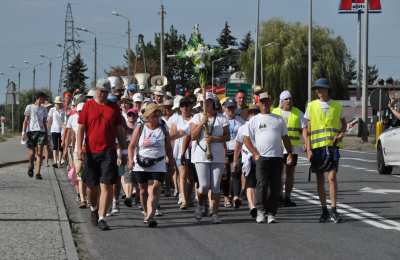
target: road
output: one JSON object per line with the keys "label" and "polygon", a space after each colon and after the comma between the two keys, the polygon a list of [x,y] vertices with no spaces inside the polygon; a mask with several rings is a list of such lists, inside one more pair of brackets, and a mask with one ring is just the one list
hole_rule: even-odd
{"label": "road", "polygon": [[61,179],[64,197],[72,223],[81,259],[88,259],[261,259],[314,259],[400,259],[400,174],[397,168],[392,175],[382,176],[376,172],[375,153],[342,151],[339,173],[338,209],[344,216],[344,222],[340,224],[327,223],[323,224],[318,223],[320,208],[316,192],[315,176],[308,182],[308,164],[304,157],[300,157],[296,177],[294,200],[298,206],[293,208],[280,208],[277,216],[279,224],[257,224],[248,215],[248,209],[244,207],[238,210],[230,209],[222,209],[221,216],[223,223],[215,226],[206,218],[200,225],[193,219],[193,210],[180,211],[174,199],[163,198],[161,203],[166,215],[158,219],[159,227],[155,229],[146,228],[142,222],[143,218],[139,210],[122,206],[120,215],[108,218],[112,231],[102,232],[89,225],[89,210],[78,210],[75,198],[59,169],[57,174]]}

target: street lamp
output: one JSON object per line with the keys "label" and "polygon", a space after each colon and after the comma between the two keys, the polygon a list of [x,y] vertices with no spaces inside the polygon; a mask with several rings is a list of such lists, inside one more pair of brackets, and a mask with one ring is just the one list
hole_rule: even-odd
{"label": "street lamp", "polygon": [[261,45],[260,51],[261,57],[260,62],[261,72],[260,77],[261,75],[261,86],[263,90],[264,87],[264,78],[263,61],[263,48],[266,48],[271,47],[276,45],[280,45],[279,43],[275,42],[271,42],[266,44],[262,46]]}
{"label": "street lamp", "polygon": [[214,63],[219,62],[225,59],[222,57],[221,58],[214,60],[211,62],[212,68],[212,80],[211,78],[212,82],[212,93],[214,93]]}
{"label": "street lamp", "polygon": [[50,94],[52,93],[51,88],[51,81],[52,65],[52,60],[55,58],[61,58],[61,56],[60,55],[55,57],[49,57],[43,54],[41,54],[40,57],[48,60],[49,68],[49,78],[48,89]]}
{"label": "street lamp", "polygon": [[120,17],[127,20],[128,24],[128,32],[127,30],[128,38],[128,57],[127,55],[128,61],[128,78],[131,79],[131,66],[130,62],[131,44],[131,24],[130,19],[122,14],[115,11],[114,12],[113,10],[112,15]]}
{"label": "street lamp", "polygon": [[34,102],[35,90],[36,71],[36,67],[42,65],[43,63],[43,62],[36,64],[34,64],[28,61],[29,60],[24,60],[23,62],[28,65],[32,66],[33,70],[32,69],[33,74],[33,78],[32,91],[32,102]]}
{"label": "street lamp", "polygon": [[76,27],[75,29],[79,31],[81,31],[94,35],[94,82],[98,81],[97,80],[97,37],[95,32],[91,31],[86,28],[82,27]]}

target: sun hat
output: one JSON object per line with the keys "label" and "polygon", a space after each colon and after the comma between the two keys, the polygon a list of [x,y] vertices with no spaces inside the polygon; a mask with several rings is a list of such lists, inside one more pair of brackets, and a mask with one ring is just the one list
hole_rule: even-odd
{"label": "sun hat", "polygon": [[57,104],[62,104],[63,102],[61,98],[61,96],[56,96],[54,100],[54,103]]}
{"label": "sun hat", "polygon": [[144,112],[143,115],[144,118],[148,118],[151,114],[157,111],[161,111],[161,107],[163,107],[154,103],[150,103],[152,104],[147,104]]}

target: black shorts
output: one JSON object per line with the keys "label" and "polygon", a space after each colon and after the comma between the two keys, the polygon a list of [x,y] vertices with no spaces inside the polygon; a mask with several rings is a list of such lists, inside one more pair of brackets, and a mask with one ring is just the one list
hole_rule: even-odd
{"label": "black shorts", "polygon": [[26,144],[28,149],[33,149],[37,146],[42,146],[46,144],[47,137],[45,132],[37,131],[33,131],[31,132],[27,132],[27,140]]}
{"label": "black shorts", "polygon": [[[298,158],[298,154],[292,154],[292,156],[293,162],[291,166],[296,166],[297,164]],[[286,165],[288,164],[286,163],[287,161],[288,154],[284,154],[283,161],[285,166]]]}
{"label": "black shorts", "polygon": [[52,132],[51,135],[52,139],[52,143],[53,149],[54,151],[61,150],[61,133]]}
{"label": "black shorts", "polygon": [[115,183],[117,179],[118,175],[117,156],[115,149],[109,149],[105,151],[100,153],[87,153],[85,157],[83,180],[89,187],[97,186],[101,183],[110,185]]}
{"label": "black shorts", "polygon": [[249,174],[245,177],[246,179],[246,187],[249,188],[256,188],[257,181],[256,176],[256,166],[254,160],[252,159],[251,165],[251,169]]}
{"label": "black shorts", "polygon": [[152,172],[136,171],[135,173],[134,171],[135,177],[136,179],[139,184],[147,184],[148,182],[149,181],[154,180],[152,181],[156,180],[160,182],[161,182],[166,173],[162,172]]}

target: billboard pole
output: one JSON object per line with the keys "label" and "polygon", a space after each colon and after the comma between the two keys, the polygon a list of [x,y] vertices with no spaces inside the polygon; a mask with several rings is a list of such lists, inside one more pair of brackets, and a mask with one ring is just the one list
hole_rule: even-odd
{"label": "billboard pole", "polygon": [[358,53],[357,72],[357,83],[356,96],[357,100],[360,100],[361,94],[362,80],[361,76],[362,66],[362,24],[361,19],[362,13],[360,9],[357,14],[358,22],[358,34],[357,38],[358,48]]}

